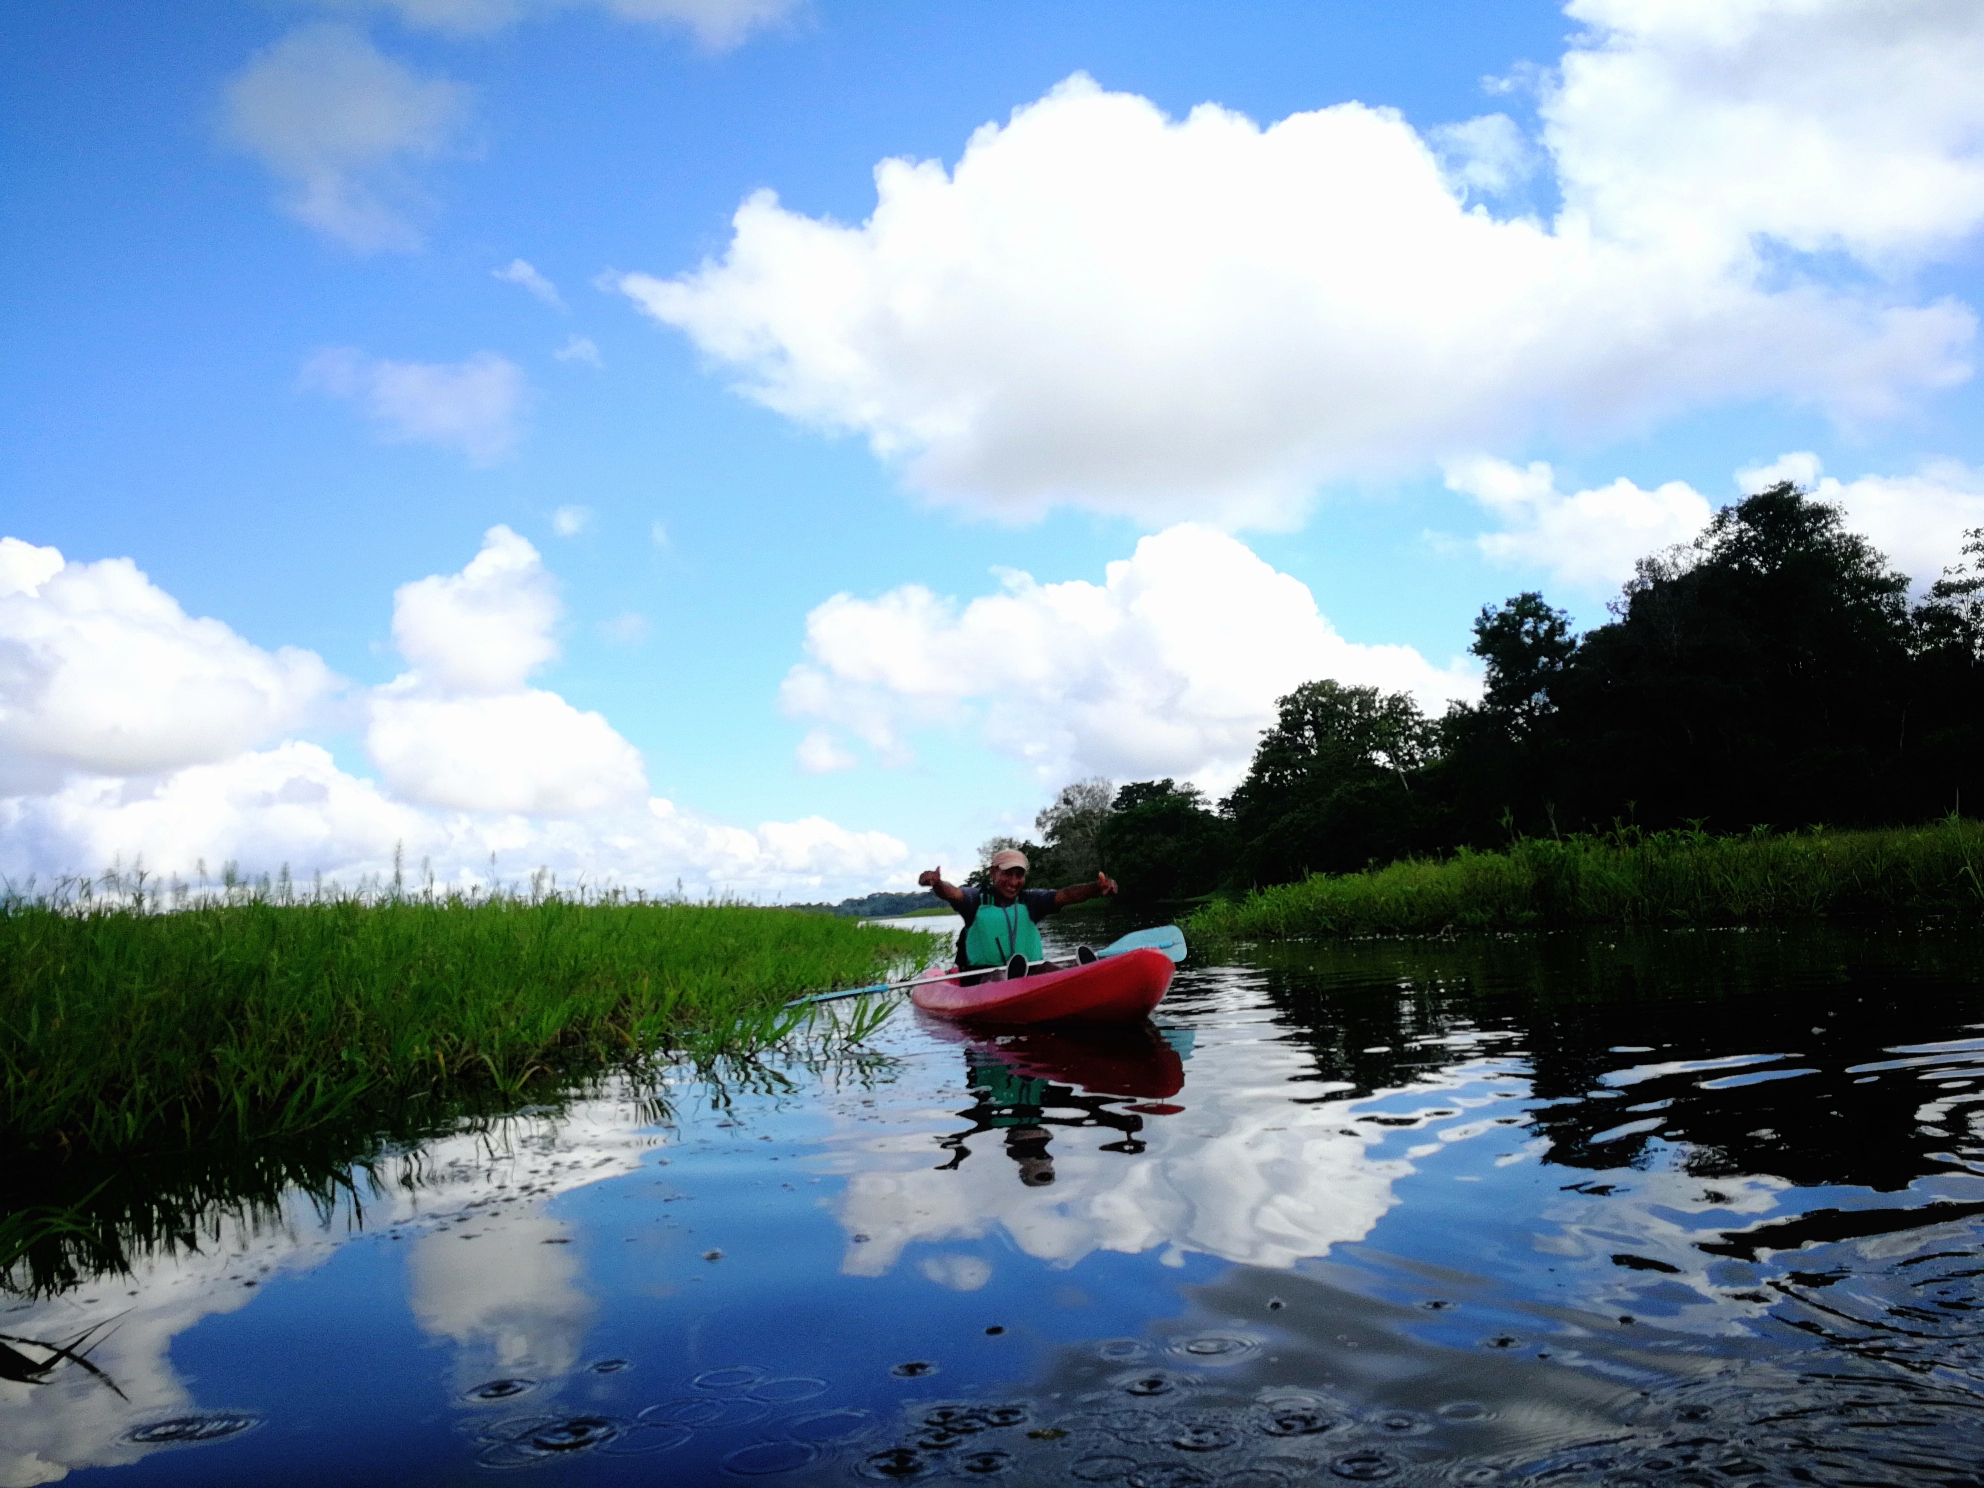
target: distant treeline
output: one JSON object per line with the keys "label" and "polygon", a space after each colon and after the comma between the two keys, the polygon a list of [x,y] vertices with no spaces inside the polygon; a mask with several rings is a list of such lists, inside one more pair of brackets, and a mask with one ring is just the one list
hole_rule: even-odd
{"label": "distant treeline", "polygon": [[1029,844],[1036,885],[1072,882],[1106,866],[1133,901],[1173,901],[1542,837],[1684,828],[1713,834],[1920,823],[1984,801],[1984,528],[1971,531],[1956,564],[1911,608],[1908,577],[1842,524],[1840,511],[1784,482],[1722,510],[1695,541],[1640,560],[1605,624],[1577,636],[1566,614],[1530,591],[1480,612],[1471,649],[1486,667],[1483,698],[1428,719],[1409,695],[1318,679],[1282,698],[1242,783],[1220,802],[1171,780],[1071,784],[1036,821],[1043,841]]}
{"label": "distant treeline", "polygon": [[877,891],[863,896],[844,899],[836,903],[801,903],[778,906],[789,909],[854,918],[880,918],[915,913],[940,906],[928,889],[910,892]]}

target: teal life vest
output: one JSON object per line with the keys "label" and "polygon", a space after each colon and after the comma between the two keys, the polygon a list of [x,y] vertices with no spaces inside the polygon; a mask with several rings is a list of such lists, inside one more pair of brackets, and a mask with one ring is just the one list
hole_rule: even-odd
{"label": "teal life vest", "polygon": [[989,888],[982,890],[975,917],[964,934],[960,949],[960,967],[1003,967],[1016,953],[1023,953],[1030,963],[1045,960],[1044,948],[1036,925],[1023,900],[1017,899],[1009,906],[999,906]]}

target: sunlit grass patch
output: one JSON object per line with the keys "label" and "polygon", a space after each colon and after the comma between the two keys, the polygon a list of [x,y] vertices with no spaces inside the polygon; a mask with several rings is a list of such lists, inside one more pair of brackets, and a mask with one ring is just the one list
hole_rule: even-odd
{"label": "sunlit grass patch", "polygon": [[1255,939],[1608,925],[1744,924],[1853,915],[1979,914],[1984,908],[1984,825],[1954,818],[1920,828],[1836,832],[1817,827],[1803,832],[1715,836],[1698,829],[1645,833],[1629,827],[1603,834],[1521,839],[1502,852],[1461,851],[1449,859],[1409,860],[1355,874],[1319,875],[1202,908],[1188,924],[1193,936]]}
{"label": "sunlit grass patch", "polygon": [[[581,1073],[666,1057],[704,1058],[785,1040],[818,1014],[786,1005],[798,993],[866,982],[929,956],[933,939],[920,933],[810,914],[738,906],[497,898],[480,902],[428,900],[209,903],[166,914],[16,901],[0,906],[0,1140],[14,1151],[119,1150],[302,1130],[434,1096],[520,1101]],[[834,1014],[832,1028],[859,1038],[874,1014]]]}

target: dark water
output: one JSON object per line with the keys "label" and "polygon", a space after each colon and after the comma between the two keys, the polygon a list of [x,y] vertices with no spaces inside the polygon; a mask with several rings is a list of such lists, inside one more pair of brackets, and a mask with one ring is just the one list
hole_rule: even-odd
{"label": "dark water", "polygon": [[[81,1343],[97,1375],[58,1358],[30,1381],[0,1381],[0,1483],[465,1483],[519,1471],[542,1483],[967,1482],[1253,1487],[1296,1483],[1984,1484],[1984,937],[1966,931],[1808,931],[1385,943],[1259,951],[1182,971],[1155,1030],[974,1040],[901,1011],[861,1059],[790,1059],[673,1084],[669,1119],[615,1093],[430,1143],[389,1163],[349,1201],[230,1222],[58,1296],[0,1302],[0,1334]],[[48,1351],[11,1343],[17,1361],[47,1366]]]}

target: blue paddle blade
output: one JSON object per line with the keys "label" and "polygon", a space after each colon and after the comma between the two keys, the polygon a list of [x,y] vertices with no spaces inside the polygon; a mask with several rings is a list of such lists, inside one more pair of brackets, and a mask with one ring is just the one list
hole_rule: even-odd
{"label": "blue paddle blade", "polygon": [[1186,958],[1187,950],[1184,934],[1179,927],[1172,925],[1136,931],[1122,937],[1096,953],[1098,959],[1119,955],[1132,950],[1149,948],[1159,950],[1175,963],[1180,963]]}

